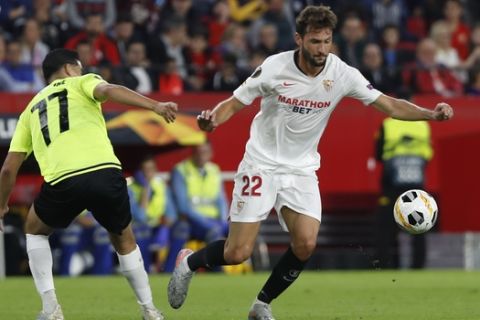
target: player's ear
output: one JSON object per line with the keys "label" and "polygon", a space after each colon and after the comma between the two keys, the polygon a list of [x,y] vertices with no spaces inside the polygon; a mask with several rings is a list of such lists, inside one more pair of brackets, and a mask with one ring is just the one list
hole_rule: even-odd
{"label": "player's ear", "polygon": [[69,71],[67,66],[69,65],[65,64],[64,64],[62,68],[63,68],[64,73],[68,75],[69,76],[70,76]]}
{"label": "player's ear", "polygon": [[302,36],[297,32],[296,31],[294,38],[297,45],[297,46],[301,47],[303,40]]}
{"label": "player's ear", "polygon": [[70,77],[74,75],[71,69],[71,68],[70,64],[65,64],[64,66],[64,70],[66,74]]}

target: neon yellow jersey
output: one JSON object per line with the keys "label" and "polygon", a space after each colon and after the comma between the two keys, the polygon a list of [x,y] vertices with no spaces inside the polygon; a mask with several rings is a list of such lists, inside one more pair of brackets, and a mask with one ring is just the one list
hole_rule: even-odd
{"label": "neon yellow jersey", "polygon": [[33,151],[45,181],[54,184],[66,178],[88,172],[110,167],[121,168],[120,162],[113,152],[113,148],[107,134],[107,130],[101,108],[101,101],[96,100],[94,96],[94,90],[96,86],[104,81],[100,76],[93,74],[88,74],[81,76],[55,80],[38,93],[31,101],[21,115],[18,122],[10,146],[9,152],[24,152],[28,154]]}

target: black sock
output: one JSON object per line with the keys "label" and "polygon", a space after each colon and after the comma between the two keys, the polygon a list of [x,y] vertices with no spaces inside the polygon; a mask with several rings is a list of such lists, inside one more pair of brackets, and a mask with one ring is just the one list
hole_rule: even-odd
{"label": "black sock", "polygon": [[269,304],[272,300],[276,298],[292,284],[298,277],[308,260],[304,261],[299,260],[294,254],[290,246],[286,252],[275,266],[272,271],[271,275],[258,295],[257,298],[261,301]]}
{"label": "black sock", "polygon": [[207,246],[195,252],[188,257],[187,262],[191,270],[194,271],[202,267],[206,267],[211,269],[215,267],[224,265],[228,265],[224,258],[224,252],[225,240],[218,240],[208,244]]}

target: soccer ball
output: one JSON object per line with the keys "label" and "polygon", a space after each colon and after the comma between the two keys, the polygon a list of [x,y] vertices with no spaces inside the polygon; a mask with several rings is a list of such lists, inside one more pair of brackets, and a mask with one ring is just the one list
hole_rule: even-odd
{"label": "soccer ball", "polygon": [[438,208],[435,199],[425,191],[413,189],[405,192],[398,197],[395,203],[394,210],[394,217],[397,224],[404,230],[411,234],[420,234],[428,231],[435,225],[438,214]]}

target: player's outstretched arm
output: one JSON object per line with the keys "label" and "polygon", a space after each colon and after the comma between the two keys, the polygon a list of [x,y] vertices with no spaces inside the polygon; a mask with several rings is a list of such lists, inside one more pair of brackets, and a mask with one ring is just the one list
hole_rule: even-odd
{"label": "player's outstretched arm", "polygon": [[96,86],[94,92],[94,97],[102,101],[111,100],[122,104],[145,108],[153,111],[161,116],[169,123],[174,122],[176,117],[176,113],[178,108],[176,103],[172,102],[161,102],[151,99],[125,87],[120,85],[101,83]]}
{"label": "player's outstretched arm", "polygon": [[216,127],[225,122],[229,119],[236,113],[242,109],[245,105],[242,103],[232,95],[231,97],[221,102],[212,110],[204,110],[197,118],[198,125],[201,130],[209,132],[213,131]]}
{"label": "player's outstretched arm", "polygon": [[377,100],[372,103],[377,109],[389,115],[390,117],[401,120],[409,120],[413,121],[418,120],[434,120],[441,121],[448,120],[453,117],[454,113],[452,107],[446,103],[442,102],[437,104],[434,110],[424,108],[402,99],[398,99],[382,94]]}
{"label": "player's outstretched arm", "polygon": [[16,180],[17,174],[19,169],[25,158],[27,154],[23,152],[9,152],[5,160],[0,172],[0,231],[3,231],[3,217],[9,211],[8,205],[8,201]]}

